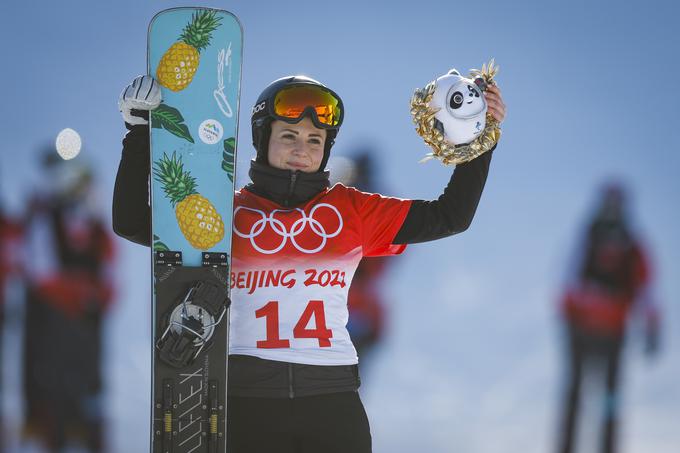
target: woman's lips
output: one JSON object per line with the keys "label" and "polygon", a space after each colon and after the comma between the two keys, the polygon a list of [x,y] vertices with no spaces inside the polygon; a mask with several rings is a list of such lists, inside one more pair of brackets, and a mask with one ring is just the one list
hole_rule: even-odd
{"label": "woman's lips", "polygon": [[298,169],[302,169],[307,167],[307,164],[303,163],[295,162],[287,162],[288,165],[294,168]]}

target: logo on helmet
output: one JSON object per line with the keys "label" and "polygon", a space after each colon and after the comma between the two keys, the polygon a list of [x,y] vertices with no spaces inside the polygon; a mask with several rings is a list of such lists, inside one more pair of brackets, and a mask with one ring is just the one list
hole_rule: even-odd
{"label": "logo on helmet", "polygon": [[259,112],[265,109],[266,103],[266,101],[264,101],[259,104],[255,105],[252,109],[251,115]]}

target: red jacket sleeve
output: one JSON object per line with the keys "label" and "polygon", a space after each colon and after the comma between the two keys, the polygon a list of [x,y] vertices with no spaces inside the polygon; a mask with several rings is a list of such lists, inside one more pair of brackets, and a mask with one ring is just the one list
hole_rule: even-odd
{"label": "red jacket sleeve", "polygon": [[363,255],[368,257],[375,256],[396,255],[401,253],[406,249],[406,244],[394,244],[393,242],[405,219],[411,205],[411,200],[383,196],[379,194],[373,194],[359,191],[353,188],[347,188],[361,220]]}

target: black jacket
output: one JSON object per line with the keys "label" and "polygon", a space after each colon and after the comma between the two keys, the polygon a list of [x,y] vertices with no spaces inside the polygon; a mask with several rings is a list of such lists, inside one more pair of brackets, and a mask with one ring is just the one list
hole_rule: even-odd
{"label": "black jacket", "polygon": [[[229,355],[228,387],[230,396],[268,397],[296,397],[357,390],[360,384],[356,365],[344,366],[329,366],[307,365],[279,362],[241,355]],[[467,163],[458,165],[442,195],[433,201],[413,200],[404,222],[394,240],[394,244],[408,244],[435,240],[465,231],[471,224],[485,184],[493,150]],[[146,246],[151,246],[151,213],[148,189],[150,170],[149,139],[148,126],[127,126],[129,130],[123,141],[122,156],[116,179],[113,200],[113,228],[117,235]],[[244,188],[285,206],[293,206],[309,199],[328,186],[328,173],[323,172],[312,174],[273,169],[253,162],[250,174],[254,182]]]}

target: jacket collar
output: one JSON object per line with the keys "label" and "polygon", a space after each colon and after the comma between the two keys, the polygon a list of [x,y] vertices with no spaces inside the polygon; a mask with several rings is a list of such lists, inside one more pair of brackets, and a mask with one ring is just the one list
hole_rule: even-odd
{"label": "jacket collar", "polygon": [[249,173],[252,183],[244,187],[249,191],[275,202],[280,205],[288,207],[299,205],[309,200],[330,186],[328,171],[307,173],[296,170],[284,170],[265,165],[252,160]]}

